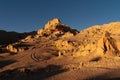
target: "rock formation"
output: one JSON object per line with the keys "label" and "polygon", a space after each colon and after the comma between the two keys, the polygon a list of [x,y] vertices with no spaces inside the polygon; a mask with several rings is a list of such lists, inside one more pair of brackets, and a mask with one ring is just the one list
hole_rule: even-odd
{"label": "rock formation", "polygon": [[120,54],[119,55],[119,50],[116,43],[116,40],[111,37],[109,32],[105,32],[103,36],[98,42],[98,44],[97,53],[102,54],[114,56],[119,56]]}
{"label": "rock formation", "polygon": [[74,42],[63,40],[59,40],[55,41],[55,46],[56,46],[58,50],[63,51],[73,50],[74,48]]}
{"label": "rock formation", "polygon": [[78,33],[78,31],[74,29],[72,29],[66,25],[62,24],[59,19],[55,18],[52,20],[48,21],[47,25],[46,23],[44,29],[41,29],[37,31],[37,35],[38,33],[37,37],[39,35],[40,36],[44,36],[55,35],[59,37],[63,35],[67,32],[71,32],[69,33],[74,35]]}
{"label": "rock formation", "polygon": [[24,50],[24,49],[19,47],[15,47],[15,46],[11,44],[6,47],[7,51],[11,52],[9,53],[14,53],[23,52]]}
{"label": "rock formation", "polygon": [[61,24],[60,20],[58,18],[54,18],[53,20],[48,21],[47,25],[46,23],[45,25],[45,29],[48,30],[55,30],[57,26],[57,25]]}

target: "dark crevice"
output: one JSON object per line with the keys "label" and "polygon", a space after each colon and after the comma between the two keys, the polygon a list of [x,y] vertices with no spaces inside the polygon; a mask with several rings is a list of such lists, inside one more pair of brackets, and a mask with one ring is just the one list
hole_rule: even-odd
{"label": "dark crevice", "polygon": [[107,50],[107,47],[105,43],[104,44],[104,52],[108,51]]}

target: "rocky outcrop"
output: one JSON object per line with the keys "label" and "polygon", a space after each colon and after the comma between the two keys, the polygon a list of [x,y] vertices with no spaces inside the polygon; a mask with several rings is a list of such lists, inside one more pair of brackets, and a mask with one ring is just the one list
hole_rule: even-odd
{"label": "rocky outcrop", "polygon": [[6,46],[6,50],[11,53],[14,53],[23,52],[23,51],[28,49],[28,46],[31,46],[26,44],[20,43],[13,43],[15,44],[10,44]]}
{"label": "rocky outcrop", "polygon": [[6,48],[7,50],[13,53],[17,53],[18,52],[23,50],[19,48],[19,49],[16,48],[11,45],[8,45]]}
{"label": "rocky outcrop", "polygon": [[24,51],[24,49],[22,48],[16,48],[12,45],[11,44],[7,46],[6,49],[10,52],[15,53]]}
{"label": "rocky outcrop", "polygon": [[67,40],[57,40],[56,42],[55,40],[54,46],[58,49],[59,53],[59,55],[64,54],[62,55],[67,55],[67,53],[72,54],[74,51],[75,50],[77,49],[78,44],[75,42]]}
{"label": "rocky outcrop", "polygon": [[92,53],[96,50],[96,44],[97,43],[93,42],[86,44],[84,41],[84,44],[80,45],[77,47],[75,48],[78,48],[76,52],[74,52],[74,56],[78,57],[79,56],[85,56]]}
{"label": "rocky outcrop", "polygon": [[56,29],[57,25],[61,24],[60,20],[58,18],[54,18],[53,20],[48,21],[47,25],[46,23],[45,26],[46,31],[48,28],[48,30],[52,30]]}
{"label": "rocky outcrop", "polygon": [[87,45],[85,45],[86,43],[84,40],[84,44],[80,45],[79,44],[78,51],[76,52],[74,52],[74,56],[85,56],[92,53],[95,55],[110,56],[120,56],[120,53],[118,43],[120,42],[118,42],[113,38],[112,38],[110,33],[106,31],[102,34],[104,35],[96,42],[89,41],[91,42],[88,43],[87,41]]}
{"label": "rocky outcrop", "polygon": [[108,55],[115,56],[119,56],[120,54],[119,55],[119,50],[117,46],[116,40],[111,37],[109,32],[105,32],[103,36],[98,42],[97,53],[100,54]]}
{"label": "rocky outcrop", "polygon": [[66,25],[62,24],[59,19],[55,18],[52,20],[48,21],[47,25],[46,23],[44,29],[41,29],[37,31],[37,36],[40,35],[38,36],[43,36],[56,35],[58,37],[62,36],[63,35],[67,32],[69,32],[74,35],[78,33],[78,31],[74,29],[72,29]]}

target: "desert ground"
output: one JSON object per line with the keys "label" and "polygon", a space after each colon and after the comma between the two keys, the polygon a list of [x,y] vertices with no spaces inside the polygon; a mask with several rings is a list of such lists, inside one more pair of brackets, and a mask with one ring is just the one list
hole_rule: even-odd
{"label": "desert ground", "polygon": [[73,29],[67,25],[63,24],[59,19],[55,18],[54,19],[47,22],[43,28],[33,32],[27,33],[22,33],[20,34],[16,32],[12,32],[0,31],[0,80],[120,80],[120,22],[113,22],[108,24],[98,25],[92,26],[83,30],[79,31],[75,29]]}

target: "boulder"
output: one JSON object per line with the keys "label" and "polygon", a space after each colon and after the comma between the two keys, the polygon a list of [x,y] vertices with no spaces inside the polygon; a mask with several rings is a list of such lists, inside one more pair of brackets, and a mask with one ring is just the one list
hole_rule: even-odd
{"label": "boulder", "polygon": [[6,47],[7,51],[14,53],[23,52],[25,50],[22,48],[18,47],[14,47],[14,45],[10,44]]}
{"label": "boulder", "polygon": [[17,49],[13,47],[13,44],[12,46],[11,44],[7,46],[6,49],[11,52],[16,53],[17,53]]}

